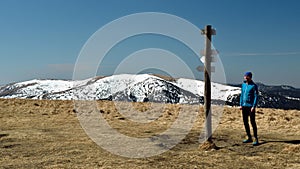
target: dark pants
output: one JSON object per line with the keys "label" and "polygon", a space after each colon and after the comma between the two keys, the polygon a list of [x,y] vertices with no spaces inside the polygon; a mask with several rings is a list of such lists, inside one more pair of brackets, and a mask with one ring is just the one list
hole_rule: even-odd
{"label": "dark pants", "polygon": [[243,107],[242,110],[243,120],[245,129],[248,137],[251,138],[250,129],[248,121],[250,115],[250,120],[253,130],[254,136],[257,140],[257,128],[255,120],[255,112],[251,112],[251,107]]}

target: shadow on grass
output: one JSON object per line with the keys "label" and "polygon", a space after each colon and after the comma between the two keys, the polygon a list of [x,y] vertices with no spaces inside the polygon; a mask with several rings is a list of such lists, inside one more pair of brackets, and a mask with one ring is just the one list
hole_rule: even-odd
{"label": "shadow on grass", "polygon": [[0,134],[0,138],[9,136],[9,134]]}
{"label": "shadow on grass", "polygon": [[261,140],[259,144],[260,145],[261,145],[269,143],[280,143],[295,144],[300,144],[300,140]]}
{"label": "shadow on grass", "polygon": [[[296,145],[300,144],[300,140],[259,140],[259,144],[255,145],[252,146],[256,146],[254,147],[259,146],[269,143],[281,143],[292,144]],[[236,148],[241,146],[244,147],[243,145],[252,145],[252,143],[234,143],[236,144],[232,144],[229,146],[222,146],[218,147],[219,148],[215,150],[230,148],[229,149],[236,147]]]}

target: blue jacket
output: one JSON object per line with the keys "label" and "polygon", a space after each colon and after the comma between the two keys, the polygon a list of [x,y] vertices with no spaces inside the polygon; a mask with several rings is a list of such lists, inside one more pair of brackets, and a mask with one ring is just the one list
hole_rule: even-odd
{"label": "blue jacket", "polygon": [[257,106],[258,98],[258,88],[256,84],[252,81],[247,84],[245,81],[243,84],[242,84],[240,100],[240,106],[251,107],[255,107]]}

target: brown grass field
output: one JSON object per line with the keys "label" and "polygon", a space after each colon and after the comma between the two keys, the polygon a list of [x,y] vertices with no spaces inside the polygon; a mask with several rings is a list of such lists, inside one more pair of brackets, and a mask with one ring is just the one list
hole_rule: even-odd
{"label": "brown grass field", "polygon": [[[242,141],[245,135],[240,110],[237,108],[225,107],[221,120],[213,135],[213,140],[219,149],[206,151],[199,148],[200,144],[198,141],[204,120],[203,107],[194,105],[189,107],[189,111],[199,112],[197,119],[188,135],[178,144],[170,150],[155,156],[144,158],[129,158],[116,155],[104,150],[89,138],[82,128],[77,117],[73,101],[67,101],[31,100],[11,99],[0,99],[0,168],[115,168],[267,168],[300,168],[300,110],[263,109],[258,107],[256,114],[260,145],[255,147],[250,144],[243,144]],[[159,117],[154,122],[140,124],[129,120],[121,115],[115,107],[113,102],[107,101],[97,101],[98,109],[110,126],[117,130],[121,133],[133,137],[148,137],[164,131],[173,123],[182,107],[187,105],[165,105],[166,107]],[[125,111],[132,111],[127,107],[132,107],[141,112],[149,110],[149,104],[160,105],[157,103],[123,103]]]}

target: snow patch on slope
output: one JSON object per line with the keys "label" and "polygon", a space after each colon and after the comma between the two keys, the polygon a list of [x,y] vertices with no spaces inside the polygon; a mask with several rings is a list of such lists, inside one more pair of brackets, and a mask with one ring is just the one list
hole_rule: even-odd
{"label": "snow patch on slope", "polygon": [[[211,83],[212,99],[217,100],[223,100],[225,101],[228,97],[230,95],[239,94],[241,89],[238,87],[234,87],[216,83],[213,82]],[[198,95],[203,96],[204,96],[204,82],[202,81],[190,79],[181,78],[177,80],[176,83],[179,87]]]}

